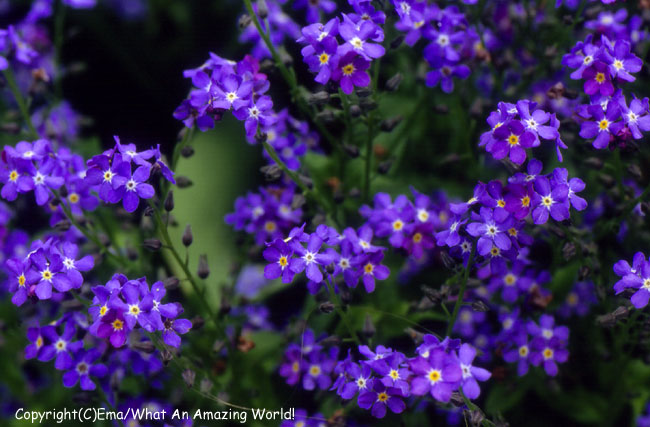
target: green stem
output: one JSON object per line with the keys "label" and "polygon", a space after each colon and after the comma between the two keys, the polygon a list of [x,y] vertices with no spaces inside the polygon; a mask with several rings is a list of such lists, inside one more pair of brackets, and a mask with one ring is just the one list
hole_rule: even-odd
{"label": "green stem", "polygon": [[455,323],[461,306],[462,305],[469,277],[470,272],[473,265],[476,248],[476,243],[474,243],[469,257],[467,265],[464,271],[462,279],[461,286],[455,306],[451,316],[451,319],[448,325],[446,335],[450,337]]}
{"label": "green stem", "polygon": [[38,138],[38,134],[33,124],[30,116],[29,111],[28,105],[25,99],[22,95],[18,86],[12,69],[9,67],[3,71],[5,78],[12,93],[16,101],[23,119],[27,126],[29,130],[30,136],[35,139]]}
{"label": "green stem", "polygon": [[308,188],[306,184],[302,182],[296,172],[292,171],[288,167],[279,157],[275,150],[268,142],[264,141],[263,146],[267,153],[273,160],[292,181],[306,194],[313,193],[314,191]]}
{"label": "green stem", "polygon": [[368,201],[370,197],[370,174],[372,162],[373,141],[374,137],[374,118],[372,112],[371,112],[368,118],[368,131],[366,143],[365,164],[364,183],[364,187],[363,191],[364,199]]}
{"label": "green stem", "polygon": [[132,267],[131,263],[125,258],[121,256],[118,256],[109,250],[93,232],[80,224],[76,219],[71,211],[57,192],[53,191],[55,197],[59,200],[63,213],[73,226],[77,228],[84,236],[98,247],[101,254],[105,255],[117,265],[129,269]]}
{"label": "green stem", "polygon": [[346,314],[342,308],[342,303],[339,297],[335,292],[330,280],[328,276],[326,283],[328,288],[331,300],[334,300],[335,306],[336,311],[348,330],[350,335],[354,341],[356,345],[361,345],[361,342],[356,333],[349,322]]}

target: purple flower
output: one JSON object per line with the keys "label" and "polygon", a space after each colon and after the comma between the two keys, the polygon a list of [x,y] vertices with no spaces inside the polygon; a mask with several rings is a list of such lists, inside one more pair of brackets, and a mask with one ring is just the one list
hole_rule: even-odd
{"label": "purple flower", "polygon": [[[631,300],[632,304],[638,309],[644,308],[650,300],[650,263],[645,260],[636,267],[634,273],[630,268],[630,272],[617,282],[614,288],[617,295],[628,288],[636,289],[636,292],[632,295]],[[617,263],[618,267],[615,265],[615,272],[618,268],[619,273],[623,271],[622,265]],[[624,263],[624,261],[619,261],[619,263]]]}
{"label": "purple flower", "polygon": [[476,399],[480,394],[480,389],[477,381],[486,381],[491,377],[491,373],[482,368],[471,365],[476,355],[476,349],[467,343],[460,346],[459,355],[459,359],[462,372],[462,377],[461,386],[464,394],[470,399]]}
{"label": "purple flower", "polygon": [[28,345],[25,349],[24,355],[27,360],[37,357],[41,361],[41,355],[45,346],[45,340],[44,336],[42,332],[44,328],[38,327],[30,327],[27,331],[27,337],[31,344]]}
{"label": "purple flower", "polygon": [[339,59],[338,65],[332,72],[331,78],[339,83],[342,90],[345,94],[350,94],[354,91],[354,86],[361,87],[367,87],[370,83],[370,77],[366,71],[370,67],[370,62],[352,51],[346,54]]}
{"label": "purple flower", "polygon": [[[102,154],[94,157],[87,162],[88,169],[85,178],[88,184],[92,186],[99,186],[99,195],[100,199],[108,203],[116,203],[121,199],[122,194],[116,190],[115,178],[119,175],[120,165],[126,162],[117,161],[111,162],[110,155]],[[130,164],[126,163],[126,167],[130,168]]]}
{"label": "purple flower", "polygon": [[390,270],[385,266],[381,264],[384,256],[383,251],[377,251],[377,252],[360,255],[353,260],[353,266],[359,270],[365,288],[368,293],[375,291],[375,279],[380,280],[385,280],[390,274]]}
{"label": "purple flower", "polygon": [[440,83],[442,91],[446,93],[450,93],[453,92],[454,86],[453,76],[463,80],[467,78],[471,72],[468,66],[445,61],[437,56],[428,62],[435,69],[427,73],[425,82],[428,87],[435,87]]}
{"label": "purple flower", "polygon": [[60,253],[65,272],[72,284],[74,288],[80,288],[83,283],[83,277],[80,271],[88,271],[92,269],[94,265],[94,259],[91,255],[87,255],[80,259],[76,259],[79,250],[78,246],[70,242],[63,242],[60,249]]}
{"label": "purple flower", "polygon": [[151,199],[155,194],[155,190],[150,184],[146,183],[150,176],[151,168],[148,164],[139,167],[131,174],[131,167],[130,163],[122,162],[117,170],[119,174],[113,178],[115,190],[119,192],[123,198],[123,203],[124,209],[128,212],[134,212],[138,207],[140,198],[145,199]]}
{"label": "purple flower", "polygon": [[74,360],[71,365],[71,369],[63,375],[63,383],[65,387],[73,387],[79,382],[82,390],[90,391],[95,389],[96,385],[90,377],[105,377],[108,373],[108,368],[103,364],[93,364],[102,355],[97,349],[84,350],[82,349],[74,354]]}
{"label": "purple flower", "polygon": [[462,379],[462,370],[456,357],[449,354],[444,350],[440,348],[433,348],[427,358],[419,356],[409,361],[409,367],[415,376],[411,383],[411,392],[413,395],[420,396],[430,393],[433,398],[442,402],[448,402],[453,391],[457,389]]}
{"label": "purple flower", "polygon": [[525,375],[529,369],[529,364],[530,348],[528,344],[528,336],[525,330],[521,330],[512,337],[512,341],[508,344],[514,345],[511,349],[504,352],[503,355],[504,360],[510,363],[518,362],[517,371],[518,375],[521,376]]}
{"label": "purple flower", "polygon": [[112,294],[108,302],[109,308],[118,312],[123,315],[128,329],[133,329],[137,323],[151,333],[153,328],[148,319],[144,314],[152,309],[153,305],[153,296],[149,293],[142,295],[140,291],[140,284],[136,281],[129,281],[121,288],[121,294],[124,299],[124,302],[117,293]]}
{"label": "purple flower", "polygon": [[[192,325],[191,321],[186,319],[176,319],[168,318],[163,322],[164,328],[162,334],[163,341],[168,345],[173,346],[171,347],[179,348],[181,343],[181,339],[179,335],[185,334],[191,329]],[[179,309],[177,314],[181,314],[182,310],[183,309]]]}
{"label": "purple flower", "polygon": [[270,97],[266,96],[260,96],[256,101],[252,102],[248,105],[233,111],[233,115],[240,121],[245,121],[246,136],[251,138],[256,134],[259,123],[263,126],[268,126],[274,123],[275,119],[271,114],[273,104]]}
{"label": "purple flower", "polygon": [[[27,261],[23,261],[15,258],[13,258],[6,261],[5,266],[11,274],[9,278],[9,292],[13,293],[12,303],[17,306],[21,306],[33,292],[32,286],[39,281],[39,276],[26,274],[31,264]],[[31,281],[27,281],[29,277]]]}
{"label": "purple flower", "polygon": [[387,387],[380,381],[376,379],[372,379],[372,389],[362,392],[358,399],[359,406],[364,409],[371,409],[371,414],[377,418],[382,418],[385,416],[387,407],[394,413],[402,413],[406,407],[406,406],[402,399],[402,393],[399,388],[391,387]]}
{"label": "purple flower", "polygon": [[48,326],[41,329],[42,334],[50,343],[42,349],[39,358],[42,361],[48,361],[55,357],[55,368],[61,370],[69,369],[73,361],[68,352],[74,353],[83,347],[83,341],[72,342],[72,339],[76,333],[76,329],[73,323],[69,321],[65,323],[64,333],[61,335],[58,334],[54,326]]}
{"label": "purple flower", "polygon": [[481,222],[473,222],[467,225],[466,229],[469,234],[475,237],[479,237],[477,244],[478,253],[483,256],[486,256],[494,245],[500,249],[505,251],[511,249],[512,242],[507,234],[507,230],[512,226],[513,221],[509,218],[499,222],[494,218],[492,209],[486,208],[481,208],[480,213]]}
{"label": "purple flower", "polygon": [[319,265],[328,265],[334,260],[330,253],[319,253],[323,242],[322,239],[313,233],[309,238],[306,249],[299,241],[291,240],[290,245],[297,257],[290,260],[289,268],[295,273],[299,273],[305,271],[308,278],[312,281],[316,283],[322,282],[323,278]]}
{"label": "purple flower", "polygon": [[604,96],[611,96],[615,92],[611,80],[609,67],[603,62],[598,61],[584,71],[582,76],[585,80],[584,87],[585,94],[592,95],[599,93]]}
{"label": "purple flower", "polygon": [[641,100],[634,98],[630,103],[630,107],[628,108],[623,97],[621,97],[620,104],[623,119],[635,139],[641,139],[643,136],[641,131],[645,132],[650,130],[650,116],[648,113],[648,97]]}
{"label": "purple flower", "polygon": [[569,187],[565,184],[561,184],[552,186],[548,178],[541,176],[534,181],[535,193],[532,200],[533,206],[532,216],[535,224],[545,224],[548,220],[549,214],[555,221],[562,221],[569,218],[569,199],[568,201]]}
{"label": "purple flower", "polygon": [[617,104],[613,102],[609,102],[605,112],[601,105],[590,105],[587,110],[594,121],[586,121],[582,123],[579,135],[583,138],[591,138],[596,137],[592,143],[595,148],[599,149],[606,148],[610,141],[611,137],[616,135],[620,131],[624,125],[622,121],[615,121],[620,117],[621,113],[620,109]]}
{"label": "purple flower", "polygon": [[333,70],[335,70],[338,64],[339,58],[337,54],[337,43],[335,37],[325,37],[323,40],[303,48],[302,52],[305,62],[308,66],[310,71],[316,73],[315,82],[322,84],[326,84],[331,78]]}
{"label": "purple flower", "polygon": [[378,31],[381,31],[381,28],[371,21],[363,21],[359,24],[354,23],[344,14],[344,21],[339,26],[339,33],[346,43],[342,45],[339,50],[339,54],[346,58],[350,52],[354,52],[369,61],[372,59],[379,58],[385,54],[385,50],[383,46],[379,44],[369,42],[368,40],[375,38]]}
{"label": "purple flower", "polygon": [[229,109],[237,110],[244,107],[247,107],[251,101],[251,95],[253,87],[253,83],[250,81],[243,81],[240,76],[233,74],[228,74],[224,77],[223,77],[213,89],[215,93],[212,105],[214,108]]}
{"label": "purple flower", "polygon": [[57,254],[43,248],[39,248],[29,256],[32,266],[27,275],[27,282],[32,283],[37,283],[35,290],[36,296],[42,300],[51,298],[53,285],[58,292],[65,292],[73,288],[73,284],[65,273],[61,257]]}
{"label": "purple flower", "polygon": [[611,75],[619,79],[630,82],[634,81],[636,79],[629,73],[635,73],[641,70],[643,63],[643,61],[630,52],[631,46],[629,42],[625,40],[617,40],[613,48],[611,56],[607,50],[605,52],[605,56],[607,59],[609,64]]}
{"label": "purple flower", "polygon": [[510,160],[517,164],[522,164],[526,158],[526,153],[525,149],[532,147],[535,141],[535,136],[532,132],[528,131],[520,121],[513,119],[493,131],[495,142],[486,146],[486,150],[492,154],[495,159],[501,159],[505,157],[509,154]]}
{"label": "purple flower", "polygon": [[118,348],[122,346],[126,341],[127,335],[130,331],[124,320],[124,314],[118,310],[109,310],[108,313],[101,317],[101,320],[97,328],[97,336],[100,338],[108,338],[113,347]]}

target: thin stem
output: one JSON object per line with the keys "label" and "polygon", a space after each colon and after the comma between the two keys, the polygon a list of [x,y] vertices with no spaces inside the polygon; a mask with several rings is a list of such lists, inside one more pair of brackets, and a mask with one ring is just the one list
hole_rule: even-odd
{"label": "thin stem", "polygon": [[10,66],[3,71],[5,78],[12,93],[18,105],[19,109],[24,121],[29,129],[30,136],[35,139],[38,138],[38,134],[33,124],[30,116],[29,111],[28,105],[20,90],[18,86],[13,72]]}
{"label": "thin stem", "polygon": [[306,184],[302,182],[296,173],[288,168],[288,167],[279,157],[275,150],[268,142],[264,141],[263,146],[266,152],[273,160],[282,170],[304,193],[308,194],[313,192],[313,190],[309,189]]}
{"label": "thin stem", "polygon": [[446,335],[450,336],[457,318],[461,305],[462,305],[469,277],[470,272],[473,265],[476,248],[476,243],[474,243],[469,257],[467,265],[464,271],[462,279],[461,286],[455,306],[451,316],[451,319],[448,325]]}
{"label": "thin stem", "polygon": [[342,303],[339,297],[335,292],[332,284],[329,277],[328,277],[326,281],[330,296],[335,302],[335,308],[339,316],[348,329],[350,335],[354,341],[357,345],[361,345],[361,342],[356,333],[349,322],[346,314],[342,308]]}

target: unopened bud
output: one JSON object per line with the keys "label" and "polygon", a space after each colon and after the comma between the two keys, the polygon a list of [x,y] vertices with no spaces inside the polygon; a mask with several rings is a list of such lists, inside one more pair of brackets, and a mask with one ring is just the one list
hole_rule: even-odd
{"label": "unopened bud", "polygon": [[188,388],[192,388],[194,384],[195,380],[196,374],[193,370],[187,369],[182,373],[182,377]]}
{"label": "unopened bud", "polygon": [[363,98],[370,96],[372,94],[372,90],[370,88],[366,87],[357,87],[356,89],[356,93],[358,97]]}
{"label": "unopened bud", "polygon": [[354,145],[347,144],[343,145],[343,147],[344,151],[352,158],[356,158],[359,156],[360,152],[359,148]]}
{"label": "unopened bud", "polygon": [[70,230],[71,224],[68,220],[64,219],[56,223],[54,227],[56,229],[55,230],[63,232]]}
{"label": "unopened bud", "polygon": [[307,95],[307,100],[308,104],[313,105],[323,105],[329,102],[330,98],[329,92],[325,91],[320,91],[315,93]]}
{"label": "unopened bud", "polygon": [[182,236],[182,242],[185,247],[189,247],[193,242],[193,235],[190,224],[188,224],[185,229]]}
{"label": "unopened bud", "polygon": [[490,310],[488,306],[482,301],[478,300],[471,303],[471,307],[474,311],[481,312],[487,312]]}
{"label": "unopened bud", "polygon": [[191,319],[192,326],[191,329],[195,331],[201,329],[205,325],[205,321],[203,317],[198,315]]}
{"label": "unopened bud", "polygon": [[180,280],[176,277],[173,276],[168,278],[163,281],[163,284],[166,290],[174,290],[178,288],[180,283]]}
{"label": "unopened bud", "polygon": [[210,272],[209,265],[208,267],[207,255],[202,253],[199,257],[199,261],[197,274],[201,279],[205,279],[209,276]]}
{"label": "unopened bud", "polygon": [[376,329],[370,315],[366,314],[364,325],[362,329],[362,333],[366,338],[370,338],[374,336],[376,332]]}
{"label": "unopened bud", "polygon": [[276,163],[271,165],[267,165],[260,168],[260,170],[263,174],[266,181],[276,181],[282,177],[282,170]]}
{"label": "unopened bud", "polygon": [[628,172],[638,181],[642,180],[643,176],[642,172],[640,168],[637,164],[631,163],[627,165],[627,168]]}
{"label": "unopened bud", "polygon": [[199,388],[202,393],[208,393],[212,390],[213,386],[213,382],[206,378],[205,378],[201,380]]}
{"label": "unopened bud", "polygon": [[156,349],[154,345],[151,341],[141,341],[133,344],[130,346],[134,349],[148,354],[152,354]]}
{"label": "unopened bud", "polygon": [[335,121],[336,119],[334,114],[331,110],[327,109],[320,112],[316,114],[316,116],[317,120],[321,121],[324,123],[331,123]]}
{"label": "unopened bud", "polygon": [[193,156],[195,152],[195,151],[193,147],[189,145],[185,145],[181,150],[181,155],[185,158],[189,158]]}
{"label": "unopened bud", "polygon": [[576,252],[576,247],[574,243],[572,242],[566,242],[563,247],[562,250],[563,255],[564,259],[568,261],[569,260],[575,256]]}
{"label": "unopened bud", "polygon": [[193,185],[193,182],[188,178],[184,176],[179,176],[177,177],[176,178],[176,184],[178,188],[187,188]]}
{"label": "unopened bud", "polygon": [[403,119],[404,118],[400,115],[394,117],[383,120],[380,124],[380,129],[385,132],[391,132]]}
{"label": "unopened bud", "polygon": [[164,208],[167,212],[171,212],[174,208],[174,199],[173,192],[174,191],[170,190],[167,195],[164,202]]}
{"label": "unopened bud", "polygon": [[386,82],[385,87],[387,91],[396,91],[399,87],[403,79],[403,78],[402,74],[398,73],[392,77]]}
{"label": "unopened bud", "polygon": [[334,304],[328,301],[323,303],[322,302],[319,306],[319,309],[322,313],[327,314],[331,313],[335,308]]}
{"label": "unopened bud", "polygon": [[363,112],[360,106],[355,104],[350,106],[349,111],[350,116],[354,118],[361,116],[361,115]]}
{"label": "unopened bud", "polygon": [[268,17],[269,9],[268,11],[268,6],[265,0],[257,0],[257,13],[262,20],[266,19]]}
{"label": "unopened bud", "polygon": [[375,110],[378,106],[377,102],[370,98],[361,98],[359,101],[359,105],[363,111],[367,112],[370,111]]}
{"label": "unopened bud", "polygon": [[242,30],[248,27],[252,22],[252,20],[250,16],[246,14],[243,14],[239,19],[238,24],[240,29]]}
{"label": "unopened bud", "polygon": [[160,240],[155,238],[151,238],[149,239],[145,239],[144,242],[144,247],[152,251],[157,251],[161,249],[162,248],[162,244]]}
{"label": "unopened bud", "polygon": [[445,115],[449,113],[449,109],[447,105],[443,104],[438,104],[433,107],[434,112],[435,112],[439,114]]}
{"label": "unopened bud", "polygon": [[164,365],[167,366],[174,356],[172,352],[168,349],[166,348],[161,351],[161,359]]}
{"label": "unopened bud", "polygon": [[603,161],[600,159],[596,157],[590,157],[586,159],[585,158],[584,163],[585,165],[593,169],[598,169],[598,170],[602,169],[603,165]]}
{"label": "unopened bud", "polygon": [[377,168],[378,173],[382,175],[384,175],[388,173],[392,167],[393,161],[389,159],[380,163]]}

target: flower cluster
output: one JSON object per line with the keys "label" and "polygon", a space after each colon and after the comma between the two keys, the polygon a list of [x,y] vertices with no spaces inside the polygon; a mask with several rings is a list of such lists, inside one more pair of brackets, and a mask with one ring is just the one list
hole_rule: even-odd
{"label": "flower cluster", "polygon": [[302,335],[301,343],[297,344],[293,343],[288,346],[285,352],[284,359],[284,363],[280,366],[279,371],[280,375],[284,377],[289,385],[293,385],[301,382],[302,386],[305,390],[313,390],[317,388],[321,390],[325,390],[329,388],[332,383],[332,373],[338,358],[339,348],[334,346],[327,350],[319,343],[325,337],[320,337],[317,339],[311,329],[306,329]]}
{"label": "flower cluster", "polygon": [[372,60],[382,57],[386,52],[381,43],[384,39],[384,33],[381,25],[385,20],[385,15],[375,13],[374,9],[369,2],[351,2],[355,9],[355,14],[342,14],[342,20],[336,17],[325,24],[317,23],[306,26],[301,30],[302,36],[297,41],[305,45],[301,52],[304,60],[311,72],[316,73],[315,81],[321,84],[325,84],[331,79],[339,84],[344,94],[351,94],[355,87],[367,87],[370,83],[370,77],[366,71],[370,66]]}
{"label": "flower cluster", "polygon": [[479,146],[483,147],[491,154],[493,158],[499,160],[508,157],[514,164],[521,165],[527,158],[527,149],[541,145],[541,139],[548,140],[555,143],[558,160],[562,161],[561,149],[567,148],[560,136],[559,129],[560,123],[555,114],[550,114],[538,108],[536,103],[528,100],[520,100],[515,104],[500,102],[497,110],[492,112],[486,121],[492,129],[482,134],[480,138]]}
{"label": "flower cluster", "polygon": [[[71,318],[63,318],[47,326],[28,328],[27,337],[31,343],[25,349],[25,359],[35,358],[43,363],[55,359],[54,365],[56,369],[66,371],[63,375],[63,384],[67,387],[73,387],[79,382],[82,390],[94,390],[96,385],[91,377],[103,378],[107,375],[108,369],[105,364],[94,362],[102,355],[98,349],[85,350],[82,340],[77,340],[77,323]],[[63,324],[63,334],[59,333]]]}
{"label": "flower cluster", "polygon": [[393,0],[394,7],[399,19],[394,26],[399,30],[406,33],[405,42],[411,47],[422,37],[429,41],[423,52],[425,58],[431,68],[426,77],[426,85],[432,87],[440,85],[444,93],[451,93],[454,88],[453,78],[466,79],[470,73],[469,67],[463,63],[472,58],[475,52],[474,45],[480,40],[477,32],[471,28],[464,14],[455,6],[451,6],[441,9],[437,4],[418,0]]}
{"label": "flower cluster", "polygon": [[90,190],[96,191],[100,199],[107,203],[114,204],[122,201],[124,209],[128,212],[134,212],[138,207],[140,199],[150,199],[156,194],[152,185],[148,183],[154,168],[169,182],[175,183],[173,173],[162,160],[159,147],[149,149],[138,153],[134,144],[121,144],[119,138],[115,137],[115,147],[93,157],[87,161],[87,169],[84,174],[84,180]]}
{"label": "flower cluster", "polygon": [[116,274],[105,285],[92,287],[94,297],[89,312],[92,317],[93,322],[88,331],[93,335],[102,339],[108,339],[113,347],[119,348],[124,345],[130,332],[138,326],[150,333],[156,331],[162,332],[163,341],[168,345],[178,348],[181,342],[179,335],[187,333],[192,326],[190,320],[177,318],[183,313],[183,309],[179,303],[161,303],[166,293],[163,282],[158,281],[149,288],[145,278],[130,280],[122,274]]}
{"label": "flower cluster", "polygon": [[[254,2],[252,7],[263,30],[270,35],[270,41],[275,47],[279,47],[283,43],[285,39],[294,40],[300,36],[300,26],[287,14],[282,9],[281,4],[286,2],[282,0],[266,0],[263,4],[265,7],[260,11],[258,2]],[[260,36],[257,29],[254,25],[250,24],[241,33],[239,40],[244,43],[252,43],[251,55],[256,58],[262,59],[271,57],[271,53],[263,40]],[[324,3],[320,0],[316,3]]]}
{"label": "flower cluster", "polygon": [[265,269],[265,278],[270,279],[282,278],[283,283],[290,283],[295,275],[304,271],[308,279],[307,287],[312,294],[316,294],[324,283],[323,269],[327,270],[325,280],[330,283],[338,277],[350,288],[355,288],[360,280],[368,293],[375,291],[375,281],[387,279],[391,271],[382,263],[384,256],[384,248],[372,244],[373,232],[369,226],[365,225],[358,229],[346,228],[341,235],[334,228],[321,224],[312,235],[303,231],[305,226],[293,228],[286,240],[278,239],[268,243],[263,255],[269,263]]}
{"label": "flower cluster", "polygon": [[226,215],[225,222],[230,225],[236,230],[243,230],[247,233],[253,235],[256,243],[260,245],[286,236],[288,232],[302,220],[303,214],[301,209],[293,207],[294,198],[296,194],[294,185],[274,186],[261,187],[258,193],[249,193],[245,196],[239,197],[235,200],[234,212]]}
{"label": "flower cluster", "polygon": [[7,287],[9,292],[13,293],[12,303],[18,306],[22,305],[29,296],[41,300],[51,299],[53,295],[53,289],[60,293],[64,293],[72,289],[79,289],[82,285],[84,280],[81,273],[91,270],[94,265],[94,259],[90,254],[78,259],[79,247],[71,242],[62,240],[57,237],[52,237],[44,241],[38,240],[31,243],[30,252],[24,257],[14,257],[5,261],[5,267],[9,272]]}

